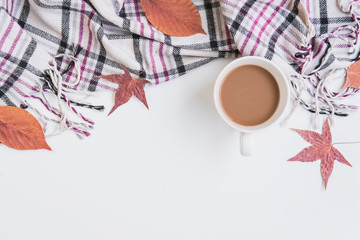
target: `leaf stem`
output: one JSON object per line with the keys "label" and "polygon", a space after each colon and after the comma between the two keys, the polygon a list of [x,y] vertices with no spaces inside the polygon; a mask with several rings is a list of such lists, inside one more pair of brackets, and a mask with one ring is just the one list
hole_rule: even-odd
{"label": "leaf stem", "polygon": [[331,145],[344,144],[360,144],[360,142],[336,142],[338,143],[334,143]]}

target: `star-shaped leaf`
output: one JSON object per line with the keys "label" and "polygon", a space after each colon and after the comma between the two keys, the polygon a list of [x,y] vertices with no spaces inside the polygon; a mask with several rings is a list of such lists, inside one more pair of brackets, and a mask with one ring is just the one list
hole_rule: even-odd
{"label": "star-shaped leaf", "polygon": [[328,119],[326,119],[322,130],[322,134],[317,133],[312,131],[304,130],[292,129],[301,135],[306,141],[312,144],[312,145],[304,149],[294,157],[288,160],[289,161],[313,162],[317,160],[321,160],[321,164],[320,169],[323,181],[326,189],[328,180],[332,172],[335,160],[336,160],[351,167],[351,165],[337,149],[333,147],[332,140]]}
{"label": "star-shaped leaf", "polygon": [[114,83],[119,84],[115,94],[115,103],[108,115],[112,113],[120,106],[128,102],[132,95],[134,95],[149,109],[146,99],[144,88],[145,83],[151,83],[145,79],[139,78],[133,78],[130,74],[126,69],[122,67],[124,71],[124,74],[120,74],[102,75],[96,77],[102,78]]}

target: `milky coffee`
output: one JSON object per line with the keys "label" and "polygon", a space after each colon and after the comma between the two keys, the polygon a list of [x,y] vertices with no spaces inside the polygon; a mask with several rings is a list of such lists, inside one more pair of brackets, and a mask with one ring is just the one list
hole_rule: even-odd
{"label": "milky coffee", "polygon": [[254,65],[243,65],[232,70],[225,78],[222,83],[220,91],[220,98],[222,107],[227,116],[235,123],[246,126],[255,126],[265,122],[275,113],[279,104],[280,96],[280,91],[277,82],[271,73],[261,67]]}

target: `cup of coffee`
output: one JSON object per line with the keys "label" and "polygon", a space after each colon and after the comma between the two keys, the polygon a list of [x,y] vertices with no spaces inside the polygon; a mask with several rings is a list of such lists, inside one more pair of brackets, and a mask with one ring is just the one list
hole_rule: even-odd
{"label": "cup of coffee", "polygon": [[271,126],[279,120],[283,114],[289,102],[290,97],[290,93],[287,79],[281,68],[265,58],[253,56],[245,56],[237,59],[228,64],[220,73],[216,81],[214,89],[214,96],[215,106],[219,114],[228,125],[240,131],[240,148],[242,155],[249,156],[253,154],[254,150],[254,141],[252,133],[260,131]]}

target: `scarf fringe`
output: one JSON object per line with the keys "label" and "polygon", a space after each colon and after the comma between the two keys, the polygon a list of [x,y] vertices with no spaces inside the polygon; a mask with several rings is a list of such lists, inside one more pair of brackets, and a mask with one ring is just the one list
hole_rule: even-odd
{"label": "scarf fringe", "polygon": [[332,32],[321,36],[321,40],[329,45],[315,68],[311,69],[311,65],[314,65],[314,51],[311,42],[315,35],[313,26],[309,26],[307,42],[294,57],[294,59],[300,67],[298,70],[299,73],[291,76],[290,81],[294,94],[294,104],[290,113],[284,121],[284,125],[288,121],[298,105],[301,105],[307,110],[314,113],[313,124],[315,129],[318,129],[321,124],[319,122],[319,115],[324,114],[329,115],[330,123],[333,123],[333,116],[348,116],[350,112],[358,109],[358,106],[341,103],[341,101],[357,93],[358,89],[349,88],[342,91],[333,91],[328,88],[328,83],[335,79],[345,79],[346,75],[346,68],[329,69],[325,72],[328,61],[334,52],[329,41],[331,39],[337,39],[348,45],[348,54],[354,54],[359,45],[359,34],[360,24],[358,18],[360,15],[360,1],[352,1],[349,5],[345,5],[342,0],[338,0],[338,4],[342,11],[350,13],[355,22],[355,26],[345,25],[339,27]]}
{"label": "scarf fringe", "polygon": [[[55,56],[49,64],[49,68],[44,71],[43,78],[36,84],[36,94],[29,95],[29,97],[38,101],[46,109],[48,114],[44,114],[36,107],[27,101],[25,101],[26,106],[38,116],[47,137],[58,135],[67,130],[71,130],[77,134],[81,138],[90,136],[90,132],[94,127],[95,123],[76,108],[74,106],[82,107],[99,111],[104,111],[104,106],[100,105],[99,106],[93,105],[85,101],[84,98],[91,96],[92,92],[77,90],[77,87],[80,82],[80,69],[79,60],[74,57],[74,56],[66,54],[61,54],[56,56]],[[73,66],[77,75],[75,82],[68,82],[64,81],[64,73],[60,73],[57,67],[56,58],[63,57],[64,59],[68,59]],[[50,122],[56,125],[51,128],[49,125]],[[55,96],[57,100],[53,100]]]}

